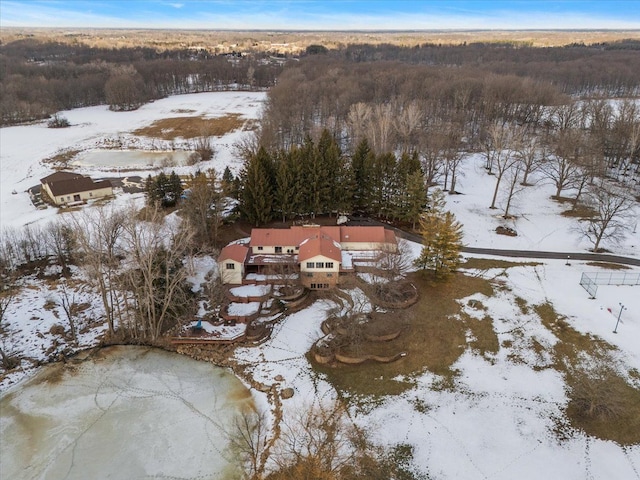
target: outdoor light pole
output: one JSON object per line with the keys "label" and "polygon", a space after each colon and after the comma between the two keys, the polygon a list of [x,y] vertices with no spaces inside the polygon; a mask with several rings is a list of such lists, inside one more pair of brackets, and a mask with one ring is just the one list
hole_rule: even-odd
{"label": "outdoor light pole", "polygon": [[617,320],[616,325],[614,329],[613,333],[617,333],[618,324],[619,324],[622,312],[622,311],[626,309],[626,307],[621,303],[619,303],[620,307],[621,307],[620,310]]}

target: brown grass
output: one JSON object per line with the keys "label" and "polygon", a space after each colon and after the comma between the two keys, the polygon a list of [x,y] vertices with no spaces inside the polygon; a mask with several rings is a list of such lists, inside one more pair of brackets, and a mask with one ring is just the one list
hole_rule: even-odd
{"label": "brown grass", "polygon": [[81,150],[75,149],[68,149],[59,152],[56,154],[43,160],[43,163],[49,164],[53,164],[54,168],[62,169],[67,168],[68,164]]}
{"label": "brown grass", "polygon": [[568,210],[562,212],[561,215],[565,217],[576,218],[591,218],[595,216],[596,212],[591,208],[587,206],[582,204],[578,204],[578,205]]}
{"label": "brown grass", "polygon": [[242,126],[244,122],[240,114],[232,113],[216,118],[206,118],[202,116],[191,116],[160,119],[145,127],[135,130],[133,134],[141,136],[160,138],[167,140],[172,140],[178,137],[189,139],[205,136],[221,136],[229,132],[236,130]]}
{"label": "brown grass", "polygon": [[606,262],[587,262],[586,265],[587,265],[600,268],[612,270],[626,270],[631,269],[631,267],[621,264]]}
{"label": "brown grass", "polygon": [[539,262],[521,262],[481,258],[469,258],[459,267],[466,269],[473,269],[486,270],[496,268],[508,268],[524,266],[537,266],[542,264]]}
{"label": "brown grass", "polygon": [[[416,272],[410,278],[420,292],[420,300],[414,305],[406,310],[393,312],[388,315],[389,320],[395,322],[405,321],[408,329],[395,340],[385,343],[384,349],[389,352],[407,352],[407,357],[390,364],[367,363],[357,366],[342,366],[335,368],[317,365],[317,369],[327,375],[330,382],[340,390],[356,396],[366,395],[376,397],[398,394],[413,386],[411,378],[428,370],[444,377],[443,388],[453,385],[451,379],[457,374],[450,368],[467,347],[465,333],[469,328],[477,339],[471,347],[483,353],[497,351],[498,342],[489,320],[474,321],[463,315],[459,319],[453,316],[461,314],[461,307],[456,300],[478,292],[491,296],[493,292],[489,281],[460,274],[452,275],[447,282],[436,282]],[[403,376],[408,379],[404,381],[393,380],[398,376]]]}
{"label": "brown grass", "polygon": [[585,357],[591,359],[591,363],[598,362],[608,365],[613,365],[612,354],[616,348],[602,340],[575,330],[567,323],[566,318],[557,314],[549,303],[535,306],[534,309],[541,319],[544,326],[553,332],[559,339],[553,350],[555,359],[554,368],[564,374],[569,390],[569,401],[566,414],[572,426],[600,439],[615,441],[623,445],[640,444],[640,389],[632,387],[614,368],[609,368],[606,375],[602,375],[590,383],[595,392],[613,392],[605,396],[605,401],[612,402],[604,407],[610,407],[611,414],[603,415],[590,415],[585,412],[584,403],[584,389],[585,379],[591,374],[585,364]]}

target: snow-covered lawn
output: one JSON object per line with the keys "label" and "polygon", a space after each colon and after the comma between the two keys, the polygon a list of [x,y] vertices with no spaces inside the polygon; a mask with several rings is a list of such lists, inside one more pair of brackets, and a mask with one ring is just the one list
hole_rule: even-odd
{"label": "snow-covered lawn", "polygon": [[244,286],[231,288],[230,293],[238,297],[260,297],[268,294],[271,290],[271,285],[246,285]]}
{"label": "snow-covered lawn", "polygon": [[227,313],[232,316],[249,316],[254,314],[258,312],[260,308],[260,302],[251,302],[247,303],[230,303],[228,307]]}
{"label": "snow-covered lawn", "polygon": [[[470,247],[524,250],[555,251],[586,251],[593,246],[576,230],[578,222],[576,218],[561,216],[561,212],[572,209],[570,203],[562,204],[549,198],[555,193],[553,185],[539,175],[534,175],[531,181],[538,181],[535,185],[524,188],[515,198],[509,212],[515,218],[507,220],[503,218],[505,198],[503,191],[498,195],[497,209],[490,209],[491,199],[495,185],[495,176],[488,175],[484,168],[485,161],[481,154],[472,154],[463,164],[463,174],[457,183],[456,189],[461,195],[446,195],[447,207],[463,225],[464,243]],[[640,206],[636,202],[635,213],[629,221],[629,232],[620,245],[604,242],[602,246],[615,254],[640,257],[640,229],[636,228],[640,220]],[[514,237],[496,234],[495,228],[502,225],[515,229],[518,235]],[[569,190],[561,194],[570,198],[575,192]]]}
{"label": "snow-covered lawn", "polygon": [[[112,112],[105,105],[59,112],[71,122],[70,128],[49,129],[44,121],[31,125],[0,128],[0,227],[18,226],[55,215],[57,209],[35,210],[26,192],[31,186],[38,185],[41,178],[54,172],[53,165],[41,162],[63,151],[88,152],[123,143],[130,149],[150,150],[157,145],[171,147],[156,139],[135,136],[130,132],[163,118],[191,116],[219,117],[228,114],[237,113],[247,120],[254,120],[259,117],[266,94],[262,92],[216,92],[173,96],[144,105],[140,109],[130,112]],[[250,133],[240,128],[221,137],[215,137],[212,141],[216,154],[212,160],[193,166],[181,166],[174,168],[177,174],[187,174],[199,169],[215,168],[220,174],[228,165],[234,173],[238,173],[241,163],[234,150],[234,145]],[[118,172],[115,164],[111,165],[102,166],[78,166],[74,171],[95,177],[126,175]],[[145,176],[153,171],[148,167],[135,162],[139,169],[125,174]],[[174,143],[177,148],[186,147],[179,137]]]}

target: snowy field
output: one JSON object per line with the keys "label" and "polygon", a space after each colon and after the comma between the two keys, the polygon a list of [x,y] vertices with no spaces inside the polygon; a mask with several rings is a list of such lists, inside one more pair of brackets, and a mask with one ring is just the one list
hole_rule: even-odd
{"label": "snowy field", "polygon": [[[550,197],[555,194],[555,187],[546,179],[535,173],[530,181],[536,184],[523,188],[515,197],[509,210],[514,219],[506,220],[502,218],[504,212],[506,181],[502,180],[495,211],[489,208],[495,184],[495,176],[488,175],[484,168],[485,159],[479,154],[469,155],[462,167],[463,173],[456,184],[456,189],[461,195],[447,195],[447,206],[464,226],[464,242],[468,247],[566,252],[587,252],[592,246],[577,230],[577,218],[561,216],[562,212],[572,209],[570,203],[563,204],[553,201]],[[630,231],[620,244],[613,244],[603,241],[602,247],[617,255],[640,257],[640,206],[636,204],[635,211],[629,221]],[[504,226],[514,228],[518,235],[514,237],[495,234],[496,226]],[[561,194],[570,198],[576,193],[569,189]]]}
{"label": "snowy field", "polygon": [[[262,92],[218,92],[175,96],[149,103],[134,111],[128,112],[112,112],[105,106],[90,107],[60,112],[72,124],[70,128],[56,129],[47,128],[46,121],[31,125],[0,128],[0,227],[17,226],[48,218],[57,211],[51,208],[41,211],[34,209],[27,193],[28,189],[40,183],[40,179],[54,172],[52,166],[42,161],[64,151],[78,151],[79,163],[94,151],[103,152],[105,147],[123,144],[132,149],[147,151],[157,147],[170,150],[169,142],[132,135],[134,130],[151,124],[160,119],[190,115],[211,118],[237,113],[245,120],[255,120],[259,117],[266,94]],[[217,155],[210,161],[201,163],[196,167],[183,166],[175,168],[177,174],[186,174],[199,169],[215,168],[220,174],[228,165],[235,175],[241,166],[240,161],[234,153],[234,145],[250,133],[240,129],[212,140]],[[74,171],[94,177],[126,175],[117,169],[123,167],[118,161],[110,165],[102,159],[101,166],[74,166]],[[127,175],[145,175],[154,172],[144,166],[149,160],[132,164],[140,170],[127,171]],[[176,148],[187,147],[179,138],[175,142]]]}
{"label": "snowy field", "polygon": [[[541,265],[468,272],[502,282],[505,287],[489,298],[477,294],[460,301],[466,314],[477,314],[465,305],[472,298],[485,304],[502,347],[490,361],[468,349],[451,368],[459,370],[454,391],[431,388],[439,378],[427,371],[409,380],[415,386],[401,395],[388,397],[366,414],[359,413],[354,420],[370,426],[380,443],[410,443],[415,447],[416,464],[434,479],[595,479],[640,479],[640,446],[622,447],[613,442],[597,440],[575,430],[561,442],[552,430],[568,401],[563,375],[548,367],[548,359],[522,347],[533,339],[550,348],[557,340],[535,315],[523,315],[515,301],[518,296],[532,306],[550,302],[575,330],[599,337],[617,348],[616,359],[627,368],[640,369],[640,286],[600,286],[593,301],[579,284],[581,273],[607,270],[578,261],[533,260]],[[134,112],[109,112],[105,106],[62,112],[74,126],[58,131],[41,124],[0,129],[0,226],[15,226],[54,218],[55,209],[34,210],[25,191],[53,170],[40,162],[62,149],[90,150],[104,148],[104,138],[128,138],[130,132],[155,120],[187,110],[214,116],[237,112],[249,119],[258,117],[265,93],[229,92],[178,96],[154,102]],[[447,204],[463,225],[465,243],[470,247],[548,251],[587,252],[590,245],[576,230],[576,219],[558,215],[571,206],[550,200],[554,187],[541,180],[520,192],[512,207],[513,220],[501,219],[503,194],[498,195],[498,210],[489,210],[495,179],[485,173],[481,156],[472,154],[463,165],[457,188],[461,195],[446,195]],[[272,338],[258,347],[237,349],[235,357],[260,383],[273,384],[282,375],[281,387],[293,387],[294,397],[283,402],[284,416],[337,396],[332,386],[314,372],[305,355],[322,334],[319,326],[334,303],[320,301],[288,317],[274,327]],[[60,295],[57,289],[50,293],[35,288],[11,311],[10,328],[23,328],[20,346],[39,352],[51,346],[46,331],[56,319],[44,306],[48,295]],[[240,165],[231,145],[247,133],[238,130],[216,140],[217,155],[209,164],[220,171],[228,164],[236,173]],[[640,258],[640,233],[636,227],[640,211],[637,205],[627,236],[618,244],[602,244],[610,253]],[[196,292],[216,262],[210,258],[194,261],[193,288]],[[494,229],[501,224],[516,229],[518,237],[498,236]],[[95,176],[104,175],[98,168],[82,167],[81,172]],[[624,308],[617,334],[612,333],[622,304]],[[265,406],[267,396],[254,391],[254,399]],[[525,361],[518,363],[511,360],[516,348]],[[131,196],[119,193],[116,202],[125,204]],[[415,243],[410,250],[416,256],[421,248]],[[522,331],[522,337],[514,338],[513,330]],[[640,273],[636,266],[623,272]],[[190,167],[180,167],[177,173],[186,173]],[[144,148],[146,139],[135,139]],[[86,302],[96,305],[97,297]]]}

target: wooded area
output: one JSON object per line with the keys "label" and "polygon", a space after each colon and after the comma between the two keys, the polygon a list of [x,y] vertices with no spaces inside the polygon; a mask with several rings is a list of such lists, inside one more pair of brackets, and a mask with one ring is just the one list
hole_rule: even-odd
{"label": "wooded area", "polygon": [[266,54],[248,57],[237,53],[215,55],[205,51],[188,49],[159,51],[150,48],[134,47],[117,49],[105,48],[91,48],[82,44],[44,43],[31,39],[25,39],[0,46],[0,126],[25,122],[45,118],[59,110],[106,104],[117,110],[131,110],[150,100],[176,94],[233,89],[264,89],[273,85],[282,68],[279,64],[270,62]]}

